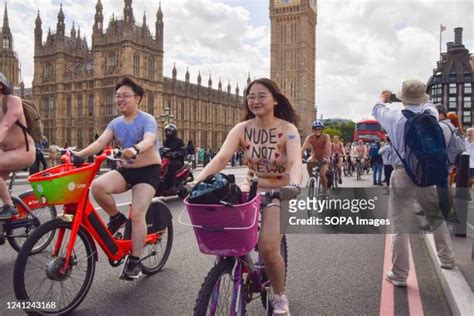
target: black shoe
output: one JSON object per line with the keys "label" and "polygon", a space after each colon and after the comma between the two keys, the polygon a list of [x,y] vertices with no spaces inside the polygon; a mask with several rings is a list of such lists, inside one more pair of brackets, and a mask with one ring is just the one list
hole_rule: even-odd
{"label": "black shoe", "polygon": [[114,235],[117,231],[119,229],[127,222],[127,217],[121,213],[119,212],[118,214],[112,217],[110,217],[110,220],[107,226],[111,234]]}
{"label": "black shoe", "polygon": [[120,279],[125,280],[134,280],[140,278],[142,275],[142,267],[139,258],[134,257],[132,258],[131,259],[129,255],[126,262],[124,265],[124,268],[121,274]]}
{"label": "black shoe", "polygon": [[2,208],[2,210],[0,213],[0,220],[5,220],[10,219],[10,218],[19,214],[17,210],[14,206],[6,205],[5,204]]}
{"label": "black shoe", "polygon": [[340,184],[342,184],[342,179],[340,177],[338,180],[339,185]]}

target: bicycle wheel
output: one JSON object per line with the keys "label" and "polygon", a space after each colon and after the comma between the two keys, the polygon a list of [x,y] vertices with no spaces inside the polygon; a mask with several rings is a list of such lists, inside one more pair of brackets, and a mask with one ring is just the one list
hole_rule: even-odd
{"label": "bicycle wheel", "polygon": [[314,177],[310,177],[307,184],[308,194],[308,198],[312,199],[313,198],[314,198],[315,193],[314,188],[315,190],[315,183],[316,179]]}
{"label": "bicycle wheel", "polygon": [[173,237],[173,226],[171,221],[168,226],[163,230],[159,232],[160,236],[156,243],[152,244],[146,244],[143,249],[141,258],[146,258],[141,261],[143,273],[149,275],[154,274],[160,271],[165,264],[169,256],[172,247]]}
{"label": "bicycle wheel", "polygon": [[[59,219],[55,219],[40,226],[26,241],[20,251],[14,266],[14,291],[17,299],[33,303],[42,302],[41,307],[34,306],[34,310],[26,311],[44,314],[63,314],[71,312],[79,305],[86,296],[91,286],[95,271],[95,259],[96,251],[90,236],[83,227],[79,229],[70,262],[70,266],[66,271],[62,270],[65,260],[66,249],[71,233],[72,225]],[[52,234],[55,238],[42,252],[35,254],[32,251],[37,243],[47,234]],[[57,256],[52,255],[57,239],[60,234],[64,234]]]}
{"label": "bicycle wheel", "polygon": [[[274,294],[273,289],[270,285],[268,292],[264,290],[261,294],[261,299],[263,306],[266,310],[266,315],[270,315],[269,316],[273,315],[273,296]],[[286,278],[288,265],[288,261],[287,242],[285,234],[282,238],[280,247],[281,254],[283,258],[285,265],[285,284],[286,282]],[[263,270],[262,279],[261,283],[267,282],[268,278],[266,274],[265,275],[265,270]],[[267,300],[268,297],[268,302]]]}
{"label": "bicycle wheel", "polygon": [[344,162],[343,171],[345,177],[346,175],[346,178],[349,174],[349,164],[346,162]]}
{"label": "bicycle wheel", "polygon": [[245,315],[244,287],[242,277],[240,274],[240,293],[234,293],[234,282],[232,274],[232,270],[236,259],[232,257],[221,261],[211,269],[200,289],[194,310],[194,316],[215,315],[231,315],[232,301],[236,299],[241,300],[237,303],[239,307],[237,315]]}
{"label": "bicycle wheel", "polygon": [[333,168],[333,189],[336,189],[338,186],[338,171],[336,167],[334,170]]}
{"label": "bicycle wheel", "polygon": [[[7,238],[9,243],[13,249],[19,252],[26,239],[31,235],[34,230],[42,224],[48,221],[52,220],[56,218],[57,214],[55,206],[51,205],[37,208],[31,210],[34,214],[38,220],[33,220],[32,216],[28,214],[27,218],[31,221],[28,225],[7,231]],[[31,253],[37,253],[42,251],[51,241],[54,237],[52,233],[51,234],[43,236],[42,240],[37,243]],[[17,203],[14,204],[19,207]]]}

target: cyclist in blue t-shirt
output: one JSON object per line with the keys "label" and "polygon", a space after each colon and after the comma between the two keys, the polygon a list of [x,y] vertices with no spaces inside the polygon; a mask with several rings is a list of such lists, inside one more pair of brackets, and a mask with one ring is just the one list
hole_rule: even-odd
{"label": "cyclist in blue t-shirt", "polygon": [[101,136],[94,142],[79,152],[72,153],[80,157],[85,157],[96,153],[103,149],[114,139],[123,150],[122,157],[129,162],[123,165],[119,164],[118,169],[110,171],[93,181],[91,188],[92,193],[96,201],[111,216],[108,226],[110,231],[113,235],[128,219],[118,210],[112,195],[124,192],[131,188],[132,192],[131,217],[132,227],[132,251],[127,261],[121,279],[135,279],[141,276],[141,265],[139,261],[147,231],[145,216],[160,180],[160,170],[161,160],[157,147],[157,123],[153,116],[139,110],[139,104],[145,94],[143,88],[126,76],[117,83],[115,91],[115,100],[121,115],[110,122]]}

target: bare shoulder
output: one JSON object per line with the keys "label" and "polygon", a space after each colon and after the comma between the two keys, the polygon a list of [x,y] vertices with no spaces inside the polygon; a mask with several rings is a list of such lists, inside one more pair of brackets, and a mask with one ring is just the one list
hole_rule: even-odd
{"label": "bare shoulder", "polygon": [[[16,107],[21,106],[22,102],[20,98],[18,96],[10,95],[8,97],[7,105],[9,108],[12,107]],[[6,98],[8,96],[3,96],[3,98]]]}
{"label": "bare shoulder", "polygon": [[295,134],[295,135],[300,133],[299,132],[295,125],[289,122],[284,120],[280,120],[280,123],[282,127],[285,132]]}

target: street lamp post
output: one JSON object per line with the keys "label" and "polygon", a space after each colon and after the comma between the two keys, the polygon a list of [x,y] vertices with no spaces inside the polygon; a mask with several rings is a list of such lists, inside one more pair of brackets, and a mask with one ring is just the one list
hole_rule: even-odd
{"label": "street lamp post", "polygon": [[169,107],[165,107],[163,110],[164,113],[160,115],[160,119],[161,121],[164,125],[169,123],[173,123],[175,116],[171,114],[171,110]]}
{"label": "street lamp post", "polygon": [[[163,125],[164,126],[165,126],[169,123],[173,123],[175,118],[174,115],[171,114],[171,110],[169,106],[168,106],[163,109],[163,114],[160,115],[160,119]],[[164,133],[164,129],[163,132],[163,137],[165,136]],[[164,138],[163,139],[164,141]]]}

